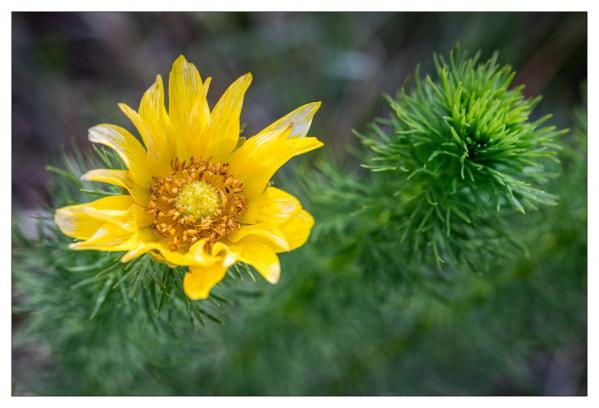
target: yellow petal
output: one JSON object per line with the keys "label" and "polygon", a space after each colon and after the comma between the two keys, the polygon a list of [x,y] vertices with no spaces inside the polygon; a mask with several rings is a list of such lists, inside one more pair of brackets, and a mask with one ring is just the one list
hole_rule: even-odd
{"label": "yellow petal", "polygon": [[113,149],[121,158],[129,170],[131,179],[137,184],[141,186],[148,185],[151,179],[151,175],[147,168],[146,151],[138,140],[129,132],[125,129],[111,124],[102,124],[89,129],[89,133],[88,137],[91,142],[105,145]]}
{"label": "yellow petal", "polygon": [[205,253],[204,249],[205,241],[197,241],[187,252],[180,252],[171,250],[153,234],[149,227],[139,231],[139,235],[136,245],[132,248],[121,258],[122,262],[127,262],[144,254],[151,251],[158,252],[169,263],[175,265],[204,265],[216,262],[210,255]]}
{"label": "yellow petal", "polygon": [[161,243],[155,247],[167,261],[176,265],[207,265],[217,262],[214,258],[204,250],[205,241],[199,241],[190,247],[188,251],[183,253],[181,252],[173,251],[169,249]]}
{"label": "yellow petal", "polygon": [[165,260],[171,264],[185,266],[185,265],[194,266],[209,266],[218,263],[228,266],[232,265],[237,258],[237,254],[229,249],[227,245],[219,242],[215,243],[209,253],[204,249],[205,241],[198,241],[185,252],[172,251],[161,243],[156,244],[154,249],[158,250]]}
{"label": "yellow petal", "polygon": [[114,251],[124,251],[130,249],[135,244],[136,238],[136,233],[122,229],[113,223],[106,222],[88,239],[84,241],[75,243],[69,245],[69,248],[76,250],[91,250]]}
{"label": "yellow petal", "polygon": [[241,219],[244,224],[250,224],[267,223],[276,225],[284,222],[295,212],[302,208],[299,200],[290,194],[284,191],[274,187],[269,187],[256,199],[249,202],[246,210]]}
{"label": "yellow petal", "polygon": [[73,238],[84,239],[88,239],[101,227],[104,222],[100,220],[89,217],[80,212],[72,211],[72,209],[68,207],[64,207],[57,210],[55,214],[54,220],[63,234]]}
{"label": "yellow petal", "polygon": [[203,85],[200,74],[193,63],[188,63],[184,56],[180,55],[173,63],[169,77],[169,116],[172,121],[178,123],[185,122],[201,91]]}
{"label": "yellow petal", "polygon": [[80,239],[88,239],[106,222],[127,224],[129,220],[125,219],[132,205],[132,201],[131,196],[125,195],[105,197],[88,203],[68,206],[58,209],[55,214],[55,221],[63,233],[68,236]]}
{"label": "yellow petal", "polygon": [[247,224],[271,224],[276,227],[276,231],[281,232],[288,247],[284,250],[289,251],[302,246],[307,240],[314,223],[314,220],[310,214],[302,208],[299,200],[290,194],[282,190],[272,187],[268,187],[261,196],[248,204],[248,208],[244,214],[242,221]]}
{"label": "yellow petal", "polygon": [[147,150],[147,162],[153,174],[161,176],[166,176],[170,171],[171,153],[169,135],[171,131],[171,125],[164,104],[164,91],[161,77],[158,75],[155,82],[144,94],[141,100],[139,108],[139,112],[136,112],[126,104],[122,103],[118,105],[123,112],[131,121],[135,126],[140,134]]}
{"label": "yellow petal", "polygon": [[321,106],[321,102],[313,102],[304,105],[296,109],[290,113],[276,121],[260,132],[263,133],[277,131],[282,131],[290,127],[292,128],[289,137],[304,137],[308,132],[314,116]]}
{"label": "yellow petal", "polygon": [[191,267],[184,277],[183,284],[184,290],[186,294],[190,299],[195,300],[205,299],[208,298],[210,292],[213,287],[224,278],[227,268],[221,264],[215,264],[211,266],[201,267]]}
{"label": "yellow petal", "polygon": [[173,142],[176,148],[175,153],[180,160],[185,160],[195,153],[191,150],[197,139],[201,139],[203,131],[207,125],[206,121],[208,106],[206,100],[209,82],[202,83],[201,77],[195,65],[186,61],[185,57],[181,55],[173,64],[169,77],[169,117],[173,127]]}
{"label": "yellow petal", "polygon": [[158,247],[159,245],[157,237],[153,234],[151,228],[142,228],[137,232],[136,243],[121,259],[122,262],[128,262],[148,252],[152,251]]}
{"label": "yellow petal", "polygon": [[189,155],[196,158],[208,158],[206,153],[207,149],[207,145],[209,138],[209,131],[211,120],[211,114],[207,99],[207,94],[212,78],[208,77],[205,81],[201,92],[199,98],[194,105],[190,117],[190,128],[191,132],[185,133],[187,136],[186,146],[188,147]]}
{"label": "yellow petal", "polygon": [[233,249],[239,252],[238,261],[244,262],[253,266],[269,283],[273,284],[277,283],[280,277],[280,267],[279,260],[274,250],[268,245],[255,242],[247,242],[244,240],[236,244]]}
{"label": "yellow petal", "polygon": [[139,231],[136,244],[121,258],[121,262],[128,262],[148,252],[157,253],[167,263],[172,265],[189,266],[209,266],[217,263],[221,263],[226,266],[231,266],[235,261],[238,255],[233,251],[225,244],[217,241],[212,247],[212,251],[209,253],[204,250],[205,240],[199,241],[190,247],[188,251],[184,252],[170,250],[167,245],[159,240],[153,233],[150,228],[144,228]]}
{"label": "yellow petal", "polygon": [[314,224],[314,219],[308,212],[303,209],[296,212],[284,223],[278,226],[283,233],[289,245],[289,250],[293,250],[305,244],[309,236],[311,230]]}
{"label": "yellow petal", "polygon": [[219,241],[214,243],[211,251],[211,255],[216,258],[221,262],[227,267],[232,265],[236,262],[238,255],[236,251],[224,242]]}
{"label": "yellow petal", "polygon": [[127,170],[99,169],[94,169],[81,176],[81,180],[100,182],[118,186],[128,190],[136,204],[142,206],[146,206],[149,200],[149,193],[147,189],[134,183],[130,176],[130,172]]}
{"label": "yellow petal", "polygon": [[209,136],[207,140],[207,146],[204,158],[211,158],[216,162],[220,162],[227,159],[237,144],[240,132],[240,116],[243,104],[244,96],[252,80],[252,75],[248,73],[239,78],[231,84],[214,107],[210,117],[210,127]]}
{"label": "yellow petal", "polygon": [[237,230],[229,235],[227,239],[231,242],[235,243],[244,240],[244,242],[258,242],[272,247],[276,252],[289,251],[289,245],[283,232],[274,225],[272,224],[256,224],[254,225],[243,225]]}
{"label": "yellow petal", "polygon": [[244,184],[244,193],[249,202],[262,194],[268,183],[277,170],[293,157],[311,151],[324,145],[315,137],[288,138],[291,128],[279,134],[265,133],[250,138],[232,154],[230,161],[230,171],[236,178]]}
{"label": "yellow petal", "polygon": [[114,224],[125,230],[132,231],[136,231],[151,224],[153,220],[151,216],[146,212],[144,208],[134,203],[130,195],[119,195],[106,197],[91,203],[93,205],[83,205],[80,209],[81,213],[87,216],[110,223]]}
{"label": "yellow petal", "polygon": [[289,250],[289,245],[282,231],[272,224],[256,224],[254,225],[243,225],[236,231],[230,234],[227,238],[230,242],[238,242],[242,240],[246,241],[259,242],[270,246],[278,252],[287,251]]}

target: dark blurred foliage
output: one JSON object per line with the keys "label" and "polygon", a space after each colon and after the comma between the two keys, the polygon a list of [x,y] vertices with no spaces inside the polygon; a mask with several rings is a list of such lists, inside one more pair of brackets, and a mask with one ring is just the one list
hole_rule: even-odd
{"label": "dark blurred foliage", "polygon": [[242,120],[248,124],[247,136],[300,104],[314,100],[324,101],[312,131],[327,142],[328,149],[346,160],[345,144],[355,142],[350,131],[384,111],[381,93],[393,94],[420,61],[424,72],[432,70],[431,53],[446,53],[457,41],[472,51],[481,50],[485,59],[495,50],[519,72],[516,82],[526,83],[529,95],[544,94],[545,98],[537,114],[555,112],[557,125],[566,125],[571,106],[580,101],[580,79],[586,77],[586,15],[580,13],[243,13],[14,13],[13,18],[13,174],[18,175],[12,184],[15,208],[35,209],[48,201],[45,190],[47,175],[43,167],[73,141],[85,147],[88,128],[103,121],[131,127],[115,105],[122,101],[137,107],[141,93],[152,83],[157,72],[167,77],[172,62],[180,53],[196,64],[204,77],[213,76],[210,96],[211,103],[238,76],[251,70],[254,82],[246,98]]}
{"label": "dark blurred foliage", "polygon": [[[282,257],[283,275],[278,286],[246,282],[248,288],[264,289],[264,295],[231,306],[224,325],[211,324],[177,341],[154,338],[144,321],[134,321],[118,330],[106,330],[119,323],[114,318],[105,326],[90,324],[86,317],[96,298],[56,280],[55,297],[64,296],[70,301],[46,308],[57,315],[46,315],[46,339],[19,332],[30,343],[13,351],[15,394],[126,394],[341,395],[538,394],[586,394],[586,123],[581,85],[586,78],[586,14],[577,13],[152,13],[75,13],[13,15],[13,210],[35,210],[47,202],[45,164],[56,162],[72,142],[87,152],[86,129],[102,121],[131,127],[115,107],[120,100],[135,105],[157,72],[166,77],[172,62],[181,52],[200,69],[203,76],[214,76],[210,97],[212,102],[236,76],[251,70],[255,78],[241,114],[249,135],[304,102],[323,100],[311,132],[327,143],[321,155],[338,161],[343,169],[358,169],[358,158],[347,154],[348,146],[359,146],[350,129],[361,129],[376,116],[389,116],[380,93],[394,94],[421,62],[424,74],[432,70],[432,52],[446,53],[457,42],[470,51],[482,50],[484,60],[498,49],[501,63],[511,63],[519,73],[515,83],[526,83],[527,95],[545,95],[534,116],[555,113],[554,124],[575,129],[565,140],[559,177],[546,189],[560,196],[560,204],[530,214],[515,232],[530,247],[530,257],[517,256],[490,274],[457,273],[450,283],[423,279],[409,283],[386,273],[403,269],[399,257],[378,258],[372,247],[380,244],[368,236],[315,234],[304,248]],[[43,290],[44,283],[61,277],[57,273],[37,283],[35,274],[23,272],[31,265],[50,263],[31,259],[18,267],[18,277],[39,291],[28,295],[33,299],[52,299]],[[327,208],[318,204],[318,195],[308,193],[302,200],[322,224]],[[30,243],[20,256],[53,258]],[[297,193],[302,191],[291,172],[281,185]],[[22,315],[17,312],[12,324],[18,328]],[[52,323],[62,323],[53,333]]]}

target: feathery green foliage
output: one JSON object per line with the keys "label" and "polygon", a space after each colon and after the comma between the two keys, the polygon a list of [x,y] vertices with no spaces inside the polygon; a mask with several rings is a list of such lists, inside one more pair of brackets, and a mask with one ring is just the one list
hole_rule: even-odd
{"label": "feathery green foliage", "polygon": [[542,126],[552,115],[547,115],[531,122],[532,111],[542,98],[527,99],[522,92],[524,85],[510,87],[516,73],[508,65],[499,65],[497,53],[486,62],[480,62],[480,53],[471,58],[458,47],[451,52],[447,61],[441,56],[435,56],[435,77],[427,76],[422,80],[417,69],[413,89],[402,88],[395,98],[386,97],[392,112],[390,119],[379,119],[370,124],[368,133],[359,136],[363,144],[373,150],[365,166],[375,172],[384,172],[389,185],[383,191],[392,191],[396,205],[385,206],[391,211],[391,221],[402,245],[407,247],[419,264],[433,257],[439,269],[447,262],[453,267],[469,267],[477,271],[503,256],[506,241],[518,247],[522,244],[513,239],[506,221],[515,216],[504,208],[524,214],[527,209],[537,209],[539,205],[555,205],[558,197],[541,189],[552,175],[546,168],[548,161],[557,161],[558,139],[568,130],[557,130],[555,126]]}

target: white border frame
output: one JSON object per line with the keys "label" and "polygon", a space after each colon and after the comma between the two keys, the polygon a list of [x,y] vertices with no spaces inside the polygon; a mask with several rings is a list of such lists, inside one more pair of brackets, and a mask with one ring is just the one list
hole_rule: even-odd
{"label": "white border frame", "polygon": [[[65,407],[83,404],[93,407],[103,407],[107,404],[141,404],[154,406],[166,404],[178,404],[222,406],[258,405],[262,407],[298,407],[308,405],[324,406],[337,405],[360,407],[365,403],[393,407],[398,405],[421,406],[438,403],[446,407],[502,407],[506,404],[529,407],[540,403],[556,407],[598,404],[596,367],[598,358],[597,347],[599,343],[597,311],[599,300],[591,295],[599,292],[599,285],[596,275],[599,252],[597,244],[598,220],[596,215],[599,187],[599,165],[596,134],[598,113],[595,98],[599,91],[596,76],[599,72],[597,60],[599,20],[598,1],[588,0],[555,0],[535,1],[513,0],[455,0],[451,1],[431,0],[406,1],[378,0],[332,0],[325,3],[321,0],[283,0],[275,1],[262,0],[250,1],[157,1],[90,0],[16,1],[2,1],[0,18],[1,44],[1,55],[9,61],[2,64],[2,72],[0,108],[2,135],[0,139],[0,186],[3,198],[0,202],[2,212],[1,247],[2,272],[0,286],[5,294],[0,317],[2,330],[1,345],[2,365],[0,373],[0,400],[2,405],[11,404],[16,406],[40,404]],[[394,397],[349,397],[255,398],[243,397],[237,398],[215,397],[183,398],[101,397],[87,398],[11,397],[11,261],[11,184],[11,11],[196,11],[208,11],[437,11],[588,11],[588,73],[595,73],[588,80],[589,125],[588,208],[588,363],[588,397],[511,397],[507,400],[503,398],[471,397],[405,397],[398,400]]]}

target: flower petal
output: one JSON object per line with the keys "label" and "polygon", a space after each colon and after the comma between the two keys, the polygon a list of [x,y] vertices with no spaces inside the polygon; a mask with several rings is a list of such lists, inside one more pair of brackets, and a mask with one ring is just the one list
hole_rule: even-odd
{"label": "flower petal", "polygon": [[184,290],[186,294],[190,299],[195,300],[205,299],[208,298],[210,292],[213,287],[224,278],[227,268],[221,264],[213,264],[215,265],[199,267],[201,266],[190,267],[184,278],[183,283]]}
{"label": "flower petal", "polygon": [[253,266],[269,283],[273,284],[277,283],[280,277],[280,267],[279,260],[274,250],[268,245],[260,243],[242,240],[233,247],[234,250],[238,251],[238,261],[244,262]]}
{"label": "flower petal", "polygon": [[88,137],[91,142],[105,145],[113,149],[121,158],[129,170],[131,179],[137,184],[141,186],[148,185],[151,179],[151,176],[147,168],[146,151],[138,140],[129,132],[125,129],[111,124],[102,124],[91,128]]}
{"label": "flower petal", "polygon": [[66,235],[73,238],[84,239],[88,239],[103,225],[104,221],[87,216],[80,212],[74,211],[73,208],[67,207],[63,207],[56,211],[54,219],[60,230]]}
{"label": "flower petal", "polygon": [[248,208],[244,214],[242,221],[248,224],[271,224],[276,227],[276,231],[281,232],[287,245],[286,252],[295,249],[303,245],[307,240],[314,223],[313,217],[301,207],[299,200],[290,194],[274,187],[268,187],[261,196],[248,204]]}
{"label": "flower petal", "polygon": [[232,155],[230,161],[230,171],[236,178],[244,184],[244,193],[250,202],[264,192],[269,181],[277,170],[293,157],[311,151],[324,145],[315,137],[289,138],[292,128],[290,127],[282,132],[276,131],[264,133],[251,137],[239,148]]}
{"label": "flower petal", "polygon": [[[211,122],[211,114],[207,99],[207,94],[212,78],[208,77],[204,83],[203,88],[198,100],[197,100],[192,109],[190,116],[190,127],[191,131],[188,135],[188,140],[185,142],[188,149],[188,155],[198,158],[207,158],[205,151],[206,151],[209,137],[209,130]],[[187,158],[187,156],[183,156],[182,157]]]}
{"label": "flower petal", "polygon": [[215,106],[211,114],[210,119],[211,124],[205,154],[202,158],[211,158],[216,162],[220,162],[227,159],[237,144],[240,132],[240,116],[242,108],[244,96],[252,80],[252,75],[247,73],[233,82],[221,97]]}
{"label": "flower petal", "polygon": [[88,250],[117,251],[122,251],[130,249],[135,242],[136,237],[136,233],[122,229],[113,223],[106,222],[87,240],[70,244],[69,248],[76,250]]}
{"label": "flower petal", "polygon": [[205,253],[204,249],[205,241],[197,241],[188,251],[184,253],[171,250],[153,234],[150,228],[143,228],[139,233],[136,245],[127,252],[121,259],[122,262],[127,262],[144,254],[151,251],[160,253],[162,257],[169,263],[175,265],[202,265],[215,263],[215,260],[210,255]]}
{"label": "flower petal", "polygon": [[81,239],[88,239],[106,222],[123,225],[126,230],[129,226],[127,216],[133,204],[131,196],[127,195],[105,197],[88,203],[68,206],[58,209],[55,214],[55,222],[64,234],[71,237]]}
{"label": "flower petal", "polygon": [[244,224],[272,223],[276,225],[285,222],[292,214],[301,209],[301,205],[298,199],[292,195],[280,189],[273,187],[267,187],[265,191],[256,199],[249,202],[246,210],[241,219]]}
{"label": "flower petal", "polygon": [[207,118],[209,118],[209,110],[206,99],[209,82],[203,83],[199,72],[193,63],[188,63],[182,54],[173,64],[169,77],[169,117],[173,127],[173,131],[176,157],[182,160],[186,160],[195,152],[191,150],[196,141],[203,139],[203,131],[207,126]]}
{"label": "flower petal", "polygon": [[321,106],[321,102],[314,102],[303,105],[290,113],[276,121],[260,132],[260,133],[264,133],[276,131],[282,131],[291,126],[291,132],[289,136],[290,138],[306,136],[310,127],[314,116]]}
{"label": "flower petal", "polygon": [[149,193],[147,189],[134,183],[130,176],[130,172],[127,170],[99,169],[94,169],[81,176],[81,180],[100,182],[118,186],[128,190],[136,204],[143,206],[147,205],[149,198]]}
{"label": "flower petal", "polygon": [[289,245],[289,251],[293,250],[305,244],[309,236],[311,230],[314,224],[314,219],[305,209],[301,209],[296,212],[284,223],[278,226],[283,233]]}
{"label": "flower petal", "polygon": [[123,112],[131,121],[135,126],[140,134],[147,150],[147,162],[153,174],[161,176],[166,176],[170,171],[170,163],[172,157],[169,136],[171,132],[171,125],[164,104],[164,92],[162,78],[158,75],[155,82],[144,94],[141,100],[139,108],[139,112],[135,112],[132,108],[123,103],[118,105]]}
{"label": "flower petal", "polygon": [[121,262],[125,263],[130,261],[138,257],[159,247],[159,243],[156,236],[152,233],[151,228],[143,228],[138,231],[136,243],[121,259]]}
{"label": "flower petal", "polygon": [[183,253],[170,250],[163,243],[159,243],[155,247],[168,262],[175,265],[209,265],[217,262],[218,260],[213,257],[204,250],[205,241],[199,241],[192,245],[187,252]]}
{"label": "flower petal", "polygon": [[175,123],[184,123],[199,95],[203,86],[200,74],[196,67],[193,63],[189,63],[183,55],[180,55],[174,62],[171,69],[169,77],[169,117]]}
{"label": "flower petal", "polygon": [[96,205],[84,205],[79,209],[84,215],[116,225],[122,229],[134,232],[141,228],[145,227],[151,224],[152,218],[143,208],[133,202],[131,196],[127,195],[121,195],[106,197],[95,201]]}
{"label": "flower petal", "polygon": [[284,233],[274,225],[270,224],[256,224],[254,225],[243,225],[236,231],[230,234],[227,238],[229,241],[235,243],[244,240],[244,242],[259,242],[271,247],[278,252],[289,251],[289,245],[286,240]]}
{"label": "flower petal", "polygon": [[204,248],[205,244],[205,240],[199,241],[192,245],[187,252],[171,251],[165,243],[160,241],[153,233],[150,228],[139,229],[136,245],[131,248],[121,259],[122,262],[128,262],[146,253],[159,254],[159,258],[167,263],[172,265],[189,266],[210,266],[216,263],[221,263],[227,267],[233,264],[236,260],[237,254],[233,251],[224,243],[217,242],[213,245],[210,254]]}

